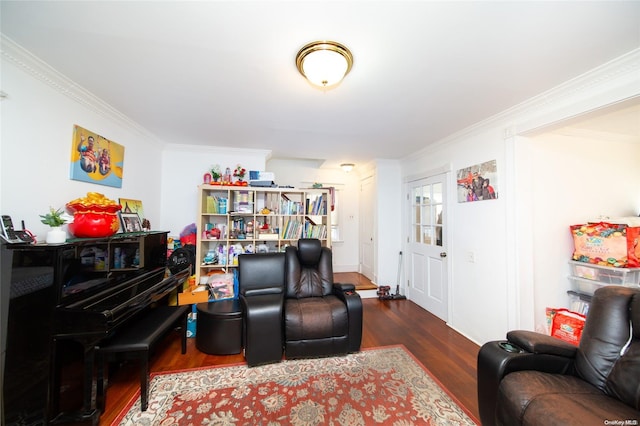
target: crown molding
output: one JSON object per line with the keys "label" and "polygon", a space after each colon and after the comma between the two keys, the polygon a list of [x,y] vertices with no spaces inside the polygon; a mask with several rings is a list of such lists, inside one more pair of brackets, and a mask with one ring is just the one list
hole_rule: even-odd
{"label": "crown molding", "polygon": [[61,94],[71,99],[86,108],[105,118],[115,122],[141,136],[158,141],[162,140],[147,130],[140,125],[87,90],[83,88],[12,40],[0,32],[0,53],[2,60],[11,63],[32,77],[42,82]]}
{"label": "crown molding", "polygon": [[597,111],[618,105],[636,102],[640,95],[640,47],[626,54],[600,66],[547,92],[533,98],[524,105],[524,110],[519,112],[519,120],[514,120],[512,130],[505,137],[518,135],[526,136],[545,131],[559,124],[578,117],[585,117]]}
{"label": "crown molding", "polygon": [[506,111],[510,115],[520,114],[535,109],[539,109],[549,105],[557,105],[566,103],[568,99],[574,99],[577,97],[583,97],[590,94],[594,91],[605,90],[618,81],[630,79],[636,81],[640,81],[640,47],[613,60],[601,65],[590,71],[566,82],[530,99],[529,100]]}
{"label": "crown molding", "polygon": [[[581,109],[580,113],[603,107],[607,103],[613,104],[635,97],[640,97],[640,47],[599,66],[579,76],[483,120],[435,142],[403,159],[408,160],[427,154],[445,145],[451,145],[481,131],[496,127],[508,127],[504,132],[505,138],[528,132],[535,128],[539,128],[570,117],[576,113],[574,105],[579,104]],[[595,105],[590,105],[585,100],[596,99]]]}

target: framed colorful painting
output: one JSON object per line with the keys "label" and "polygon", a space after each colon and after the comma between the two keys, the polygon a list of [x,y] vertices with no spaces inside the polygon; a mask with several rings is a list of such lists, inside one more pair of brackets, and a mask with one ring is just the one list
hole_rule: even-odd
{"label": "framed colorful painting", "polygon": [[124,161],[124,146],[109,140],[95,133],[74,124],[71,154],[71,164],[70,179],[76,180],[108,186],[122,188],[122,184]]}
{"label": "framed colorful painting", "polygon": [[121,213],[134,213],[138,215],[141,221],[145,218],[142,201],[133,199],[119,198],[119,203],[121,206]]}

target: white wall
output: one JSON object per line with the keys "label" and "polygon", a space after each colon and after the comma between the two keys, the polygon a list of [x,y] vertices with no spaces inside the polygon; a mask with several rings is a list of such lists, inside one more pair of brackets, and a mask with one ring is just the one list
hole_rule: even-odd
{"label": "white wall", "polygon": [[602,216],[616,217],[637,216],[640,212],[637,197],[640,192],[640,141],[624,142],[612,140],[550,134],[517,141],[528,145],[530,167],[533,173],[528,179],[520,182],[520,189],[537,202],[532,204],[534,268],[534,304],[536,329],[544,328],[545,316],[545,307],[566,307],[568,303],[566,291],[570,288],[567,276],[571,273],[567,261],[571,258],[573,247],[569,226],[595,220]]}
{"label": "white wall", "polygon": [[267,163],[266,170],[275,174],[276,184],[283,186],[290,186],[302,188],[310,187],[315,183],[321,183],[326,187],[334,186],[338,192],[339,202],[339,222],[341,230],[341,239],[332,243],[334,272],[351,272],[358,271],[359,255],[358,233],[359,227],[358,214],[359,196],[359,170],[357,166],[352,172],[347,173],[337,168],[321,168],[319,162],[314,160],[270,159]]}
{"label": "white wall", "polygon": [[[2,90],[8,96],[0,102],[2,123],[0,143],[0,211],[11,216],[17,229],[24,219],[26,227],[36,234],[39,241],[44,241],[48,227],[40,222],[39,215],[48,212],[49,206],[62,209],[69,200],[84,196],[89,192],[99,192],[112,199],[125,198],[142,200],[145,212],[153,223],[160,219],[160,185],[153,184],[160,181],[162,171],[158,166],[161,160],[162,143],[149,135],[138,131],[123,117],[84,101],[90,98],[79,97],[75,100],[61,93],[60,87],[74,87],[72,83],[37,61],[30,63],[15,63],[2,55]],[[78,181],[70,180],[70,158],[74,123],[125,146],[125,156],[122,189]]]}
{"label": "white wall", "polygon": [[[449,295],[451,299],[448,324],[479,343],[493,335],[504,335],[504,328],[507,321],[506,302],[506,271],[507,258],[505,221],[508,198],[504,192],[505,178],[505,166],[504,143],[500,129],[492,128],[484,131],[458,138],[420,155],[415,155],[403,161],[403,176],[419,175],[434,170],[452,169],[451,180],[448,184],[448,228],[447,233],[450,237],[447,247],[452,272]],[[498,194],[498,199],[471,203],[458,203],[455,172],[460,169],[491,160],[497,160],[498,182],[491,182]],[[467,252],[475,253],[475,263],[465,262]]]}

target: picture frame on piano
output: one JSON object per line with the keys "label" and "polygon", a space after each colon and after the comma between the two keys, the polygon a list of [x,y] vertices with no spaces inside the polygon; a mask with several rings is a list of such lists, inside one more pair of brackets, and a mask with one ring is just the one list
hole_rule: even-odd
{"label": "picture frame on piano", "polygon": [[119,213],[121,225],[121,229],[123,233],[134,232],[139,232],[143,231],[142,223],[140,217],[135,213],[123,213],[121,212]]}

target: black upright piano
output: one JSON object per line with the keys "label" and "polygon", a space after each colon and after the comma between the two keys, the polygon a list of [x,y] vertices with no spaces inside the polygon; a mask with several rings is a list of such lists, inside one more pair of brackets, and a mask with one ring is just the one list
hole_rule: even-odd
{"label": "black upright piano", "polygon": [[36,244],[2,244],[1,262],[2,338],[2,425],[35,425],[65,423],[98,423],[100,413],[96,408],[94,351],[101,341],[115,333],[122,327],[147,313],[157,305],[167,303],[169,293],[180,288],[191,272],[188,268],[173,274],[167,272],[167,232],[120,233],[108,238],[90,239],[74,239],[58,245]]}

